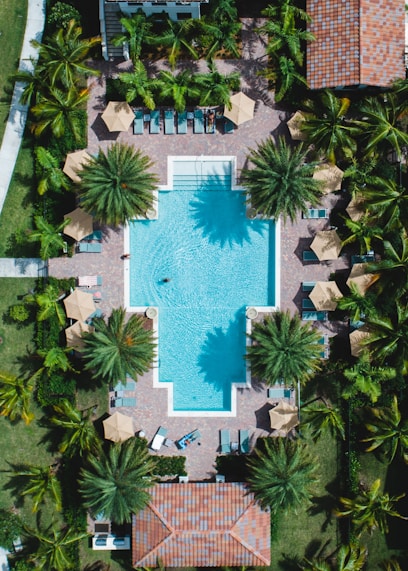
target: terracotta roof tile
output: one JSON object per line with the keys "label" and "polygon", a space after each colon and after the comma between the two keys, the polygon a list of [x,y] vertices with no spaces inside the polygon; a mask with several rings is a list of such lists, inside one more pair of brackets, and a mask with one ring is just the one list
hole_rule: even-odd
{"label": "terracotta roof tile", "polygon": [[311,89],[317,89],[327,87],[361,85],[387,86],[398,77],[405,77],[404,55],[405,31],[404,0],[307,0],[307,11],[313,20],[308,29],[315,35],[316,41],[309,43],[307,47],[307,78]]}
{"label": "terracotta roof tile", "polygon": [[191,483],[187,484],[159,484],[151,491],[152,500],[148,507],[133,517],[132,546],[133,566],[155,567],[158,557],[165,567],[208,566],[262,566],[270,564],[270,514],[262,511],[242,484]]}

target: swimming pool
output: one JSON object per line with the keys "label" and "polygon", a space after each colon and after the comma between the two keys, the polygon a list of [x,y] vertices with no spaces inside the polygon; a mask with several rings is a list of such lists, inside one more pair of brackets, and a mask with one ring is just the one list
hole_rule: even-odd
{"label": "swimming pool", "polygon": [[173,158],[169,171],[172,175],[172,188],[158,192],[157,219],[133,221],[129,226],[130,271],[129,304],[132,308],[154,306],[158,308],[158,380],[160,386],[169,385],[169,413],[179,415],[197,414],[226,415],[234,413],[233,386],[247,384],[247,371],[244,357],[246,349],[246,306],[274,306],[277,302],[275,288],[276,275],[275,266],[275,225],[274,221],[251,220],[247,217],[244,194],[239,190],[232,190],[235,172],[233,158]]}

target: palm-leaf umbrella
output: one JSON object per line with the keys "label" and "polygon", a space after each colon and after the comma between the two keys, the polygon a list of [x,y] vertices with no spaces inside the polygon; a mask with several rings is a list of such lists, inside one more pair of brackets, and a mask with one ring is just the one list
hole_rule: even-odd
{"label": "palm-leaf umbrella", "polygon": [[321,181],[322,185],[322,191],[326,194],[340,190],[341,190],[341,184],[343,179],[344,173],[342,170],[335,165],[329,164],[325,164],[317,166],[312,177],[316,180]]}
{"label": "palm-leaf umbrella", "polygon": [[95,305],[92,294],[84,292],[76,288],[68,297],[63,300],[65,307],[67,317],[78,320],[85,321],[91,314],[95,312]]}
{"label": "palm-leaf umbrella", "polygon": [[255,101],[251,99],[242,92],[240,92],[230,97],[231,109],[225,108],[224,111],[224,116],[230,120],[237,125],[239,125],[247,121],[252,119],[254,115]]}
{"label": "palm-leaf umbrella", "polygon": [[334,281],[318,281],[315,285],[312,291],[310,292],[309,297],[315,306],[316,310],[333,311],[337,308],[337,300],[343,296],[337,285]]}
{"label": "palm-leaf umbrella", "polygon": [[108,418],[103,421],[104,435],[106,439],[116,442],[122,442],[129,439],[135,435],[134,425],[133,422],[133,418],[129,417],[118,412],[116,412]]}
{"label": "palm-leaf umbrella", "polygon": [[67,154],[64,166],[63,171],[73,182],[78,183],[82,180],[80,178],[77,173],[82,169],[82,165],[91,159],[90,155],[88,154],[86,150],[80,150]]}
{"label": "palm-leaf umbrella", "polygon": [[120,102],[110,101],[102,115],[102,119],[110,132],[127,131],[133,122],[135,117],[134,113],[128,103],[124,102]]}
{"label": "palm-leaf umbrella", "polygon": [[371,285],[376,282],[380,278],[379,274],[369,273],[366,272],[367,264],[363,263],[355,263],[352,268],[346,283],[350,289],[352,284],[354,284],[358,291],[360,295],[364,295]]}
{"label": "palm-leaf umbrella", "polygon": [[70,219],[69,224],[63,229],[63,233],[71,237],[75,240],[78,241],[82,240],[85,236],[92,234],[93,230],[93,217],[82,209],[78,208],[73,211],[65,215],[64,214],[64,219]]}
{"label": "palm-leaf umbrella", "polygon": [[313,250],[320,261],[330,260],[337,259],[340,253],[342,247],[342,243],[336,231],[336,230],[325,230],[317,232],[313,241],[310,247]]}

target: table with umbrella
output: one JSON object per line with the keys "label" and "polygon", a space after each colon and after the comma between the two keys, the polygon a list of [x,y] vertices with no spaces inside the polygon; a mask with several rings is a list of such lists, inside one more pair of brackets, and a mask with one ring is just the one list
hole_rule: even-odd
{"label": "table with umbrella", "polygon": [[353,284],[360,295],[364,296],[369,287],[379,279],[380,275],[377,273],[366,272],[368,265],[365,263],[357,263],[353,265],[350,273],[346,283],[350,289]]}
{"label": "table with umbrella", "polygon": [[94,328],[90,325],[82,321],[77,321],[72,325],[64,330],[65,331],[67,346],[79,351],[84,347],[84,343],[83,336],[84,333],[90,333],[94,331]]}
{"label": "table with umbrella", "polygon": [[255,101],[248,97],[242,91],[230,97],[230,109],[225,105],[224,113],[224,117],[232,121],[235,125],[240,125],[243,123],[252,119],[254,115]]}
{"label": "table with umbrella", "polygon": [[356,221],[360,220],[364,215],[366,209],[365,205],[365,201],[361,195],[356,195],[350,202],[347,207],[346,211],[350,217],[351,220]]}
{"label": "table with umbrella", "polygon": [[73,238],[74,240],[79,242],[81,240],[85,237],[93,233],[93,217],[82,209],[77,207],[75,210],[65,215],[64,214],[64,219],[70,219],[69,224],[64,228],[63,233]]}
{"label": "table with umbrella", "polygon": [[93,294],[84,292],[76,288],[68,297],[63,300],[67,316],[69,318],[75,319],[80,321],[84,321],[92,315],[96,310],[94,301]]}
{"label": "table with umbrella", "polygon": [[118,412],[116,412],[103,421],[104,436],[105,438],[114,442],[121,442],[125,441],[134,436],[135,436],[135,432],[133,418]]}
{"label": "table with umbrella", "polygon": [[120,132],[127,131],[132,124],[135,118],[135,114],[130,106],[127,102],[110,101],[107,106],[101,117],[110,132]]}
{"label": "table with umbrella", "polygon": [[271,428],[275,430],[279,430],[286,435],[294,428],[299,424],[298,410],[297,406],[292,405],[284,401],[280,401],[277,405],[269,411],[270,423]]}
{"label": "table with umbrella", "polygon": [[309,295],[310,300],[312,301],[316,309],[316,310],[333,311],[337,308],[337,300],[342,298],[343,296],[337,285],[335,281],[318,281]]}
{"label": "table with umbrella", "polygon": [[370,338],[370,332],[367,326],[363,325],[362,327],[353,331],[349,334],[349,338],[351,351],[351,355],[355,357],[359,357],[364,350],[365,346],[365,342]]}
{"label": "table with umbrella", "polygon": [[320,181],[322,185],[322,191],[327,194],[341,190],[341,184],[343,179],[344,173],[340,168],[335,165],[329,164],[324,164],[316,167],[313,175],[313,179]]}
{"label": "table with umbrella", "polygon": [[307,118],[307,114],[300,111],[296,111],[296,112],[287,122],[287,126],[289,130],[292,140],[298,140],[303,141],[307,138],[306,134],[302,130],[302,125]]}
{"label": "table with umbrella", "polygon": [[342,248],[342,243],[340,238],[337,233],[337,231],[333,229],[334,230],[326,230],[318,231],[315,236],[310,246],[313,251],[317,257],[320,261],[324,261],[336,259],[338,258]]}
{"label": "table with umbrella", "polygon": [[83,165],[91,159],[90,155],[88,154],[86,150],[80,150],[67,154],[64,166],[63,171],[73,182],[78,183],[81,181],[80,177],[78,175],[78,171],[82,170]]}

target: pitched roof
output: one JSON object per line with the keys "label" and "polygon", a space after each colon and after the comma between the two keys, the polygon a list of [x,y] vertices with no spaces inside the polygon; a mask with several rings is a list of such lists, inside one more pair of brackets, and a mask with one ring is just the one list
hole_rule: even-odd
{"label": "pitched roof", "polygon": [[307,11],[313,22],[307,27],[317,40],[307,45],[307,78],[311,89],[318,89],[328,87],[363,85],[385,87],[397,78],[405,78],[404,52],[405,44],[405,17],[403,0],[307,0]]}
{"label": "pitched roof", "polygon": [[180,567],[195,566],[199,567],[220,566],[265,566],[270,564],[270,514],[261,510],[243,484],[233,483],[175,483],[171,484],[160,484],[151,490],[152,502],[142,511],[132,517],[132,560],[135,567],[155,567],[159,559],[165,567]]}

